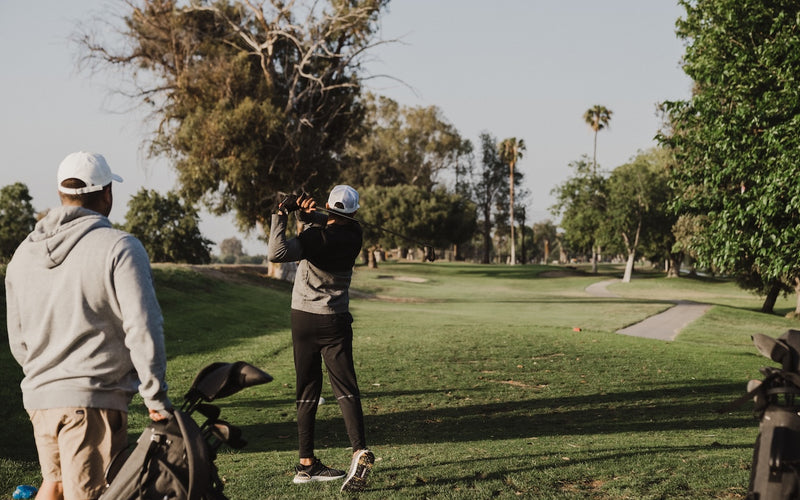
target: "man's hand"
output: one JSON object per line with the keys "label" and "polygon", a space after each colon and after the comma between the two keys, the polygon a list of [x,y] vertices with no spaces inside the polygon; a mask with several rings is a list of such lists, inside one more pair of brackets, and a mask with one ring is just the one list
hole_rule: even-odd
{"label": "man's hand", "polygon": [[299,198],[298,196],[297,202],[299,205],[300,210],[306,213],[310,213],[316,211],[316,204],[315,200],[306,193],[302,193]]}
{"label": "man's hand", "polygon": [[166,420],[168,417],[162,414],[158,411],[153,409],[149,409],[149,417],[152,421],[156,422]]}

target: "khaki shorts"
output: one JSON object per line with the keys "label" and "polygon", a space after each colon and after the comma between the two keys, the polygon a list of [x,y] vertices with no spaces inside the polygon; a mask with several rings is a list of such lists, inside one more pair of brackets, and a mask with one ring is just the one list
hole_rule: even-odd
{"label": "khaki shorts", "polygon": [[45,481],[62,482],[65,500],[85,500],[99,497],[105,489],[105,471],[114,456],[127,447],[127,413],[122,411],[91,408],[59,408],[28,411],[33,426],[36,445],[43,478]]}

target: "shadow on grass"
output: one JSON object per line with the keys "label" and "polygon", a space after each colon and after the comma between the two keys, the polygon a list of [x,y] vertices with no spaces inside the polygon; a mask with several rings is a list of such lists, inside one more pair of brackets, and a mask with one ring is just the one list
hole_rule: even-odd
{"label": "shadow on grass", "polygon": [[[414,475],[418,468],[416,464],[404,465],[397,465],[391,462],[381,464],[381,475],[393,479],[406,479],[397,484],[378,488],[372,491],[407,491],[411,488],[429,488],[433,486],[452,487],[452,485],[465,485],[466,489],[477,488],[479,484],[488,481],[495,481],[501,484],[509,485],[509,475],[539,471],[551,471],[557,468],[573,467],[577,462],[583,465],[600,464],[640,457],[644,459],[651,458],[654,454],[674,456],[678,458],[683,455],[706,451],[711,447],[717,450],[744,450],[752,448],[752,444],[734,444],[724,445],[716,443],[711,445],[634,447],[598,450],[577,450],[578,457],[574,460],[563,460],[563,450],[545,450],[537,449],[528,454],[516,453],[512,455],[479,457],[466,459],[440,461],[436,465],[444,471],[461,470],[469,465],[474,470],[473,474],[456,476],[444,473],[437,477]],[[501,470],[486,473],[480,469]],[[414,476],[413,482],[406,478]],[[500,491],[494,493],[499,496]]]}
{"label": "shadow on grass", "polygon": [[[459,404],[469,400],[441,400],[446,390],[427,391],[371,392],[364,400],[368,441],[374,446],[477,441],[487,440],[531,439],[550,436],[640,433],[741,428],[753,428],[755,438],[757,423],[746,404],[734,413],[718,414],[716,410],[739,396],[743,389],[741,383],[715,383],[710,381],[689,386],[556,398],[534,398],[478,404]],[[241,428],[250,445],[244,451],[259,452],[276,450],[285,451],[296,449],[294,421],[248,425]],[[441,408],[432,403],[416,410],[369,414],[370,408],[384,400],[429,394],[431,401],[441,402]],[[338,413],[333,417],[317,419],[317,440],[333,446],[346,446],[348,442],[341,417]],[[280,406],[283,411],[294,406],[289,402],[272,401],[269,406]],[[258,401],[250,401],[245,406],[264,408]]]}

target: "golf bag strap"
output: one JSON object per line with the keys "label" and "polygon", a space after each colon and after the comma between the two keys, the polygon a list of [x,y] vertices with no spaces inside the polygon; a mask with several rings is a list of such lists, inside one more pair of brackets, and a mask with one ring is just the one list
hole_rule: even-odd
{"label": "golf bag strap", "polygon": [[759,390],[761,390],[761,387],[758,387],[746,393],[732,402],[725,406],[716,410],[717,413],[722,414],[730,412],[736,409],[747,401],[752,399]]}
{"label": "golf bag strap", "polygon": [[781,372],[781,375],[788,381],[793,384],[796,388],[800,388],[800,374],[798,374],[794,372]]}
{"label": "golf bag strap", "polygon": [[[188,468],[187,500],[194,500],[193,491],[195,487],[196,477],[195,479],[197,456],[196,458],[192,447],[187,443],[185,450]],[[176,421],[184,439],[188,440],[190,435],[187,428],[184,418],[191,418],[181,411],[175,411],[172,416]]]}
{"label": "golf bag strap", "polygon": [[754,397],[759,391],[763,390],[764,385],[776,379],[781,378],[792,384],[793,388],[775,388],[767,390],[767,394],[775,394],[792,392],[800,394],[800,375],[793,372],[788,372],[781,370],[775,370],[769,372],[760,385],[756,387],[752,390],[746,393],[731,403],[717,410],[717,413],[722,414],[732,411]]}
{"label": "golf bag strap", "polygon": [[144,476],[149,471],[150,465],[154,455],[154,452],[160,443],[164,438],[163,434],[154,431],[150,438],[150,444],[144,458],[143,464],[140,470],[137,482],[137,488],[139,492],[139,498],[145,500],[147,493],[144,486]]}

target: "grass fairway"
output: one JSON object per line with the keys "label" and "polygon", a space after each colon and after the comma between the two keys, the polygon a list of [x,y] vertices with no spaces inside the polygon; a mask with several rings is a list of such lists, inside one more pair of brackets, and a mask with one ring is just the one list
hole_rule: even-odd
{"label": "grass fairway", "polygon": [[[757,354],[749,336],[758,332],[776,336],[798,323],[758,313],[761,301],[727,282],[643,276],[632,283],[610,285],[619,298],[596,298],[583,291],[588,284],[613,277],[612,273],[595,276],[560,273],[564,269],[535,266],[384,263],[376,271],[358,267],[354,280],[355,353],[369,442],[377,458],[370,488],[362,498],[430,498],[665,499],[744,498],[757,426],[749,404],[722,416],[714,411],[743,394],[748,378],[759,378],[758,367],[772,363]],[[297,457],[294,417],[294,377],[289,329],[289,285],[245,274],[221,279],[184,268],[158,266],[155,271],[158,292],[166,320],[170,396],[178,402],[198,370],[212,361],[246,360],[270,372],[276,381],[219,401],[223,418],[242,428],[249,445],[241,451],[224,450],[216,461],[230,499],[340,498],[339,482],[296,486],[290,483]],[[5,430],[0,435],[0,495],[10,496],[16,484],[39,484],[36,457],[18,389],[21,374],[3,342],[0,352]],[[673,343],[618,335],[613,332],[667,308],[678,298],[715,304],[705,316],[688,327]],[[337,405],[321,405],[317,425],[317,455],[329,465],[346,468],[350,449]],[[145,424],[144,411],[137,397],[131,412],[130,437],[134,440]],[[793,307],[789,299],[778,302],[781,312]],[[333,402],[327,384],[322,396]]]}

